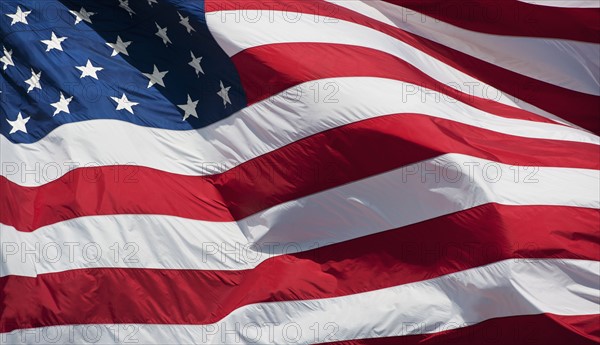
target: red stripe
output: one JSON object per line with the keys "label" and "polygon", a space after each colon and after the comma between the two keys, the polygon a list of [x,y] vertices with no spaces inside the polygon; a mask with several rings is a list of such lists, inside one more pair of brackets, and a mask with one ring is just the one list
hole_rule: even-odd
{"label": "red stripe", "polygon": [[598,147],[591,144],[515,137],[433,117],[411,114],[402,114],[373,118],[326,131],[298,141],[252,160],[221,174],[210,176],[187,176],[168,173],[148,168],[127,166],[82,168],[71,171],[57,180],[38,187],[23,187],[9,181],[4,177],[0,177],[0,222],[22,231],[32,231],[42,226],[81,216],[116,214],[163,214],[210,221],[227,221],[238,220],[272,206],[446,153],[460,153],[513,165],[569,167],[599,169]]}
{"label": "red stripe", "polygon": [[[600,314],[590,315],[569,315],[537,314],[539,315],[526,315],[496,318],[465,327],[428,334],[422,334],[383,338],[361,339],[330,343],[326,343],[332,345],[404,345],[421,344],[432,345],[436,344],[451,345],[500,345],[511,344],[516,345],[520,344],[535,345],[563,345],[567,344],[592,345],[600,343]],[[436,325],[412,325],[406,324],[407,329],[433,329]],[[453,324],[441,326],[453,327]]]}
{"label": "red stripe", "polygon": [[[357,46],[316,43],[285,43],[255,47],[245,50],[231,58],[238,70],[249,103],[254,103],[279,93],[293,86],[312,80],[337,77],[378,77],[398,80],[414,84],[423,89],[435,90],[488,113],[503,117],[550,123],[557,123],[552,120],[524,110],[499,103],[495,101],[471,95],[439,82],[415,67],[392,55],[373,49]],[[408,99],[421,101],[420,93],[415,95],[414,89],[398,95]],[[439,103],[448,102],[447,98],[439,97]],[[294,60],[294,65],[288,62]]]}
{"label": "red stripe", "polygon": [[[458,1],[436,0],[383,0],[389,3],[401,6],[468,30],[492,34],[512,36],[521,36],[564,39],[596,43],[600,42],[600,13],[599,9],[581,8],[566,8],[542,6],[516,1],[501,1],[479,0]],[[406,15],[413,15],[413,19],[419,16],[407,11]],[[403,11],[399,7],[398,11]]]}
{"label": "red stripe", "polygon": [[[320,15],[356,23],[382,32],[410,45],[439,60],[481,81],[520,99],[536,106],[595,133],[600,133],[600,118],[598,118],[598,107],[599,97],[564,88],[519,74],[476,58],[443,45],[399,29],[393,26],[375,20],[350,10],[319,0],[286,1],[263,3],[250,0],[206,0],[205,5],[206,12],[247,9],[276,10]],[[318,71],[319,64],[312,66]]]}
{"label": "red stripe", "polygon": [[566,258],[598,260],[598,210],[551,206],[508,206],[489,204],[475,208],[401,228],[300,253],[270,258],[252,270],[228,271],[134,269],[85,269],[46,274],[35,277],[8,276],[1,278],[2,304],[0,332],[7,332],[15,329],[67,324],[112,323],[201,324],[216,322],[237,308],[252,303],[336,297],[419,281],[511,258]]}

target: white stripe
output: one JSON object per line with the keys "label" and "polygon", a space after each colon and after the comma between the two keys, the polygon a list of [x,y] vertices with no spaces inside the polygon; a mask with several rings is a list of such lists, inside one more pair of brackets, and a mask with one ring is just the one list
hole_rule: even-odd
{"label": "white stripe", "polygon": [[[218,223],[163,216],[143,215],[100,216],[79,218],[47,226],[30,233],[20,232],[9,226],[4,226],[0,229],[3,252],[0,276],[13,275],[34,276],[38,274],[88,267],[129,267],[175,269],[205,269],[224,270],[253,268],[261,262],[275,255],[302,251],[348,240],[408,225],[492,202],[509,205],[559,205],[599,208],[600,172],[596,170],[556,168],[527,168],[510,166],[464,155],[448,154],[275,206],[234,223]],[[137,262],[125,260],[127,255],[134,252]],[[114,243],[121,249],[120,255],[115,259]],[[96,260],[97,247],[101,249],[102,255]],[[25,248],[34,254],[27,255]]]}
{"label": "white stripe", "polygon": [[519,1],[536,5],[556,7],[575,8],[600,8],[600,0],[519,0]]}
{"label": "white stripe", "polygon": [[495,65],[532,78],[565,88],[593,95],[600,95],[600,45],[593,43],[559,39],[507,36],[483,33],[464,29],[400,6],[380,1],[361,1],[327,0],[330,2],[415,34]]}
{"label": "white stripe", "polygon": [[314,98],[314,82],[307,82],[288,92],[252,105],[223,120],[199,130],[179,131],[142,127],[121,121],[109,120],[98,120],[66,124],[59,127],[38,142],[30,144],[15,144],[0,136],[2,175],[17,184],[28,186],[40,185],[53,180],[66,173],[68,164],[77,163],[81,166],[109,165],[130,163],[169,172],[190,175],[202,175],[225,171],[246,161],[322,131],[366,119],[396,113],[418,113],[454,121],[507,134],[531,138],[563,140],[599,144],[599,139],[596,135],[580,130],[559,125],[504,118],[492,115],[462,103],[445,95],[410,84],[388,79],[359,77],[325,79],[317,82],[321,85],[333,85],[337,91],[332,97],[333,103]]}
{"label": "white stripe", "polygon": [[597,315],[600,301],[598,286],[600,263],[595,261],[546,259],[548,260],[508,260],[424,281],[336,298],[250,304],[237,309],[218,322],[210,325],[129,325],[125,326],[113,325],[88,326],[84,325],[46,327],[41,329],[19,330],[2,334],[2,341],[13,344],[21,343],[38,344],[44,342],[68,344],[79,343],[122,344],[126,335],[132,342],[144,344],[250,344],[293,343],[304,344],[366,338],[373,338],[431,333],[460,328],[494,318],[547,313],[559,315]]}
{"label": "white stripe", "polygon": [[[573,90],[600,96],[600,86],[598,74],[600,56],[598,44],[554,39],[511,37],[486,34],[466,30],[429,18],[421,23],[421,16],[406,16],[398,7],[380,2],[373,2],[369,4],[379,10],[399,27],[461,51],[485,61],[530,77]],[[298,14],[299,18],[296,22],[296,13],[265,10],[257,11],[256,20],[245,19],[255,17],[244,10],[207,13],[207,22],[213,35],[228,55],[232,56],[247,48],[271,44],[295,42],[315,42],[354,45],[367,47],[389,53],[406,61],[443,83],[455,82],[476,81],[470,77],[411,46],[379,31],[355,23],[332,18],[307,14]],[[339,1],[341,6],[352,8],[361,4],[354,1]]]}
{"label": "white stripe", "polygon": [[[434,58],[411,46],[380,32],[352,23],[341,21],[337,19],[304,14],[297,16],[292,12],[285,12],[283,21],[281,11],[227,11],[207,13],[207,22],[214,36],[225,51],[231,56],[250,47],[276,43],[281,39],[285,42],[319,42],[338,43],[362,46],[372,48],[392,55],[407,62],[443,84],[455,87],[468,94],[496,101],[503,104],[522,109],[570,126],[578,127],[559,117],[502,91],[477,79]],[[276,19],[280,22],[281,28],[288,31],[277,32],[271,22]],[[306,33],[296,25],[300,24],[313,28]],[[359,36],[349,35],[343,30],[351,30],[354,35],[354,30],[358,30]],[[325,26],[316,31],[316,24]],[[357,2],[350,2],[357,6],[361,5]],[[375,10],[367,11],[371,16]],[[295,21],[300,17],[301,23]],[[381,19],[380,15],[374,19]],[[363,11],[365,6],[360,6]]]}

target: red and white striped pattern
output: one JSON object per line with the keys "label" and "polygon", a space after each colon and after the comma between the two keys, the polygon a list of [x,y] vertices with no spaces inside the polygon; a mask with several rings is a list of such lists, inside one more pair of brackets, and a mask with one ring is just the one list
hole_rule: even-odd
{"label": "red and white striped pattern", "polygon": [[[109,119],[65,124],[34,144],[14,144],[0,136],[1,160],[29,167],[95,162],[94,166],[40,175],[9,172],[0,177],[0,239],[2,243],[0,333],[4,343],[165,343],[340,343],[380,344],[443,343],[594,343],[600,341],[600,188],[599,35],[600,11],[597,1],[421,1],[413,0],[359,1],[315,0],[275,2],[221,0],[206,1],[207,23],[216,40],[237,66],[250,105],[230,117],[203,129],[184,131],[154,129]],[[136,166],[113,166],[114,162],[135,162]],[[115,242],[126,255],[110,250]]]}

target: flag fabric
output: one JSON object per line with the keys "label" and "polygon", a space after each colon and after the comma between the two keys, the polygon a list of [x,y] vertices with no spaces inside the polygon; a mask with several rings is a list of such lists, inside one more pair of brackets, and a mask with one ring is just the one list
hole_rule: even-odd
{"label": "flag fabric", "polygon": [[268,343],[425,344],[592,344],[600,341],[600,71],[600,5],[598,1],[290,0],[3,0],[0,4],[0,140],[2,172],[0,179],[0,336],[4,344],[117,344]]}

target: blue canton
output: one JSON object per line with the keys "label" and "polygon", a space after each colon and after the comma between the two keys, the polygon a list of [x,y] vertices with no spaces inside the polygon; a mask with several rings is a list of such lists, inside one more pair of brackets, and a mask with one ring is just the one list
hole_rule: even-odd
{"label": "blue canton", "polygon": [[29,143],[37,141],[62,124],[90,120],[115,119],[129,122],[142,126],[179,130],[186,130],[204,127],[222,119],[246,106],[246,99],[237,71],[229,58],[213,38],[206,24],[203,1],[191,0],[94,0],[69,1],[65,0],[22,1],[2,0],[0,7],[0,133],[12,142]]}

